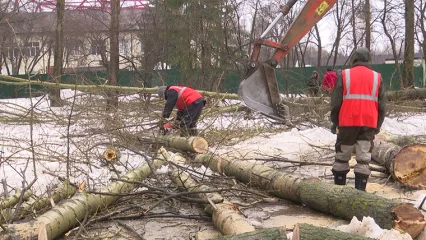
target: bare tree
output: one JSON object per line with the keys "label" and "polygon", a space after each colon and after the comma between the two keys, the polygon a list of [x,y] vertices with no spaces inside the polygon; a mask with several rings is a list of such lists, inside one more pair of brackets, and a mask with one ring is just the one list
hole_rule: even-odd
{"label": "bare tree", "polygon": [[[108,85],[118,86],[119,57],[119,30],[120,8],[120,0],[111,0],[111,11],[110,34],[110,51],[109,72],[109,76]],[[118,92],[114,91],[110,91],[112,92],[108,92],[107,103],[107,110],[115,110],[118,106]]]}
{"label": "bare tree", "polygon": [[371,48],[371,13],[370,0],[365,0],[364,11],[365,9],[365,47],[370,50]]}
{"label": "bare tree", "polygon": [[404,55],[403,88],[414,87],[414,31],[415,27],[414,22],[414,0],[404,0],[405,6],[405,48]]}
{"label": "bare tree", "polygon": [[421,46],[423,53],[423,58],[426,59],[426,1],[424,0],[420,0],[415,2],[418,3],[415,5],[417,18],[417,24],[420,31],[417,31],[421,33],[421,37],[418,36],[417,38],[420,46]]}
{"label": "bare tree", "polygon": [[398,10],[398,5],[392,5],[390,0],[383,0],[384,6],[382,14],[380,18],[381,23],[385,34],[390,44],[393,57],[395,61],[395,68],[397,73],[398,79],[399,77],[401,87],[404,86],[402,74],[399,61],[400,57],[400,51],[397,45],[400,37],[402,37],[400,34],[400,27],[396,24],[399,20],[399,18],[393,18],[390,16],[396,16],[398,15],[396,11]]}
{"label": "bare tree", "polygon": [[314,27],[315,31],[315,37],[317,41],[317,65],[316,63],[317,70],[319,70],[321,65],[322,53],[322,43],[321,38],[319,32],[318,26],[317,23]]}
{"label": "bare tree", "polygon": [[[57,0],[56,5],[56,13],[57,17],[56,32],[55,42],[54,59],[54,64],[52,77],[56,83],[60,84],[61,80],[61,76],[63,72],[63,62],[64,40],[63,28],[64,20],[65,4],[65,0]],[[56,87],[51,89],[51,93],[49,95],[50,105],[54,107],[62,105],[61,101],[60,92],[60,87]]]}

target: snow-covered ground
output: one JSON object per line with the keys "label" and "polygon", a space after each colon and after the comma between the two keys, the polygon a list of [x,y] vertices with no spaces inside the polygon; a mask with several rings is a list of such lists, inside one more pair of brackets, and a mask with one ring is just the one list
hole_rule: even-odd
{"label": "snow-covered ground", "polygon": [[[67,176],[67,159],[71,178],[74,182],[87,181],[93,187],[98,187],[108,182],[108,178],[114,175],[109,166],[103,162],[102,155],[108,144],[98,144],[102,142],[111,143],[115,140],[105,136],[107,135],[91,134],[95,130],[107,126],[107,115],[96,115],[97,111],[101,112],[96,104],[97,98],[78,91],[62,90],[61,95],[71,104],[58,108],[50,108],[46,96],[29,99],[10,99],[0,100],[0,128],[1,132],[0,143],[0,180],[5,179],[9,187],[18,188],[22,187],[24,180],[28,183],[37,178],[32,188],[39,194],[45,192],[48,187],[58,182],[56,178],[46,172],[54,173],[59,176]],[[263,118],[244,120],[241,114],[228,114],[203,118],[199,124],[201,129],[206,128],[213,130],[236,130],[242,133],[246,130],[262,132],[266,128],[277,130],[253,136],[232,146],[216,144],[212,149],[215,153],[246,159],[252,159],[270,157],[278,157],[296,161],[322,161],[333,157],[334,142],[336,137],[327,129],[319,127],[299,127],[284,131]],[[382,132],[396,136],[421,135],[426,135],[426,116],[420,113],[385,119]],[[115,165],[116,170],[122,173],[144,163],[144,159],[135,153],[122,149],[120,164]],[[138,125],[154,121],[155,117],[148,119],[137,113],[123,112],[118,112],[117,119],[116,126]],[[299,173],[309,176],[321,176],[323,168],[310,167],[299,169]],[[120,98],[121,103],[130,104],[141,104],[140,96],[136,94]],[[411,194],[415,197],[418,205],[426,192],[419,191]],[[141,113],[154,115],[162,109],[145,109],[141,108]],[[147,126],[127,127],[133,131],[146,131],[151,134]],[[75,136],[70,138],[66,136]]]}

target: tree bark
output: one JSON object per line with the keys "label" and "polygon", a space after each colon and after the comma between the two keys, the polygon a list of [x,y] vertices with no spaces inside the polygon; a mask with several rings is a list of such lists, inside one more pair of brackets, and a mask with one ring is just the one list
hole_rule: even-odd
{"label": "tree bark", "polygon": [[[51,204],[51,198],[55,204],[60,201],[68,198],[74,195],[76,191],[76,188],[70,185],[68,181],[64,181],[59,187],[53,190],[51,195],[43,197],[37,198],[33,196],[26,202],[23,203],[16,214],[13,214],[14,220],[20,219],[25,217],[30,214],[34,213],[47,207]],[[4,219],[8,221],[13,219]]]}
{"label": "tree bark", "polygon": [[406,100],[413,100],[420,99],[422,100],[426,98],[426,88],[419,88],[417,89],[409,89],[397,91],[392,91],[386,92],[385,97],[386,95],[387,100],[391,101]]}
{"label": "tree bark", "polygon": [[293,230],[293,235],[292,240],[325,240],[323,239],[332,240],[373,240],[370,238],[364,237],[332,229],[320,227],[308,224],[297,224]]}
{"label": "tree bark", "polygon": [[[120,0],[111,0],[111,11],[110,34],[110,51],[109,56],[110,54],[109,69],[109,77],[108,84],[114,86],[118,86],[119,59],[119,27],[120,5]],[[108,95],[107,102],[107,111],[115,111],[118,106],[118,91],[110,91],[106,94]]]}
{"label": "tree bark", "polygon": [[403,82],[404,80],[404,88],[413,87],[414,85],[414,35],[415,27],[414,14],[414,0],[404,0],[405,6],[405,40],[404,63],[404,69],[403,73],[404,77]]}
{"label": "tree bark", "polygon": [[223,236],[215,239],[213,240],[260,240],[258,239],[267,240],[287,240],[286,229],[283,227],[276,227],[274,228],[269,228],[258,230],[251,232],[234,235],[227,236]]}
{"label": "tree bark", "polygon": [[63,26],[64,22],[65,0],[57,0],[56,3],[57,16],[56,33],[56,37],[54,55],[54,63],[53,74],[52,76],[56,85],[51,89],[50,102],[51,106],[56,107],[62,106],[60,94],[60,88],[59,84],[61,83],[61,76],[63,72],[63,63],[64,41]]}
{"label": "tree bark", "polygon": [[[88,194],[84,192],[80,192],[60,205],[55,206],[54,208],[40,216],[33,221],[28,223],[7,225],[5,226],[13,231],[7,235],[1,236],[8,240],[8,237],[14,237],[17,239],[34,239],[38,237],[39,240],[50,239],[54,239],[60,236],[83,220],[87,214],[92,214],[105,207],[109,206],[120,198],[119,196],[115,196],[94,194]],[[168,152],[162,148],[156,158],[151,164],[154,169],[152,169],[147,165],[143,165],[125,174],[121,179],[131,181],[139,181],[151,175],[153,170],[158,169],[167,162],[161,153]],[[135,184],[127,182],[115,181],[110,184],[106,187],[100,190],[100,192],[117,193],[128,193],[135,188]]]}
{"label": "tree bark", "polygon": [[154,137],[138,137],[139,141],[144,143],[148,143],[157,144],[157,145],[177,149],[188,152],[199,153],[204,153],[208,151],[208,142],[204,138],[195,136],[189,137],[183,137],[171,135],[158,135]]}
{"label": "tree bark", "polygon": [[[426,223],[423,216],[419,210],[410,205],[405,204],[346,186],[333,185],[322,182],[317,179],[305,179],[287,174],[282,173],[272,168],[252,163],[245,161],[231,160],[215,156],[211,153],[198,155],[194,161],[202,163],[214,171],[230,176],[234,176],[238,180],[252,184],[269,191],[274,195],[281,198],[304,204],[306,206],[319,211],[330,214],[343,219],[349,220],[356,216],[359,220],[364,216],[369,216],[375,219],[376,223],[383,228],[389,229],[393,227],[409,233],[414,239],[423,229]],[[397,210],[402,208],[410,210],[410,214],[395,215]]]}
{"label": "tree bark", "polygon": [[402,148],[392,143],[387,142],[380,139],[374,139],[374,147],[372,153],[372,158],[381,165],[385,166],[389,173],[393,178],[396,181],[412,189],[426,189],[426,161],[423,160],[426,158],[426,144],[414,144],[406,146]]}
{"label": "tree bark", "polygon": [[[15,194],[8,197],[4,199],[0,199],[0,210],[2,210],[13,206],[17,204],[19,201],[21,195],[21,191],[19,190],[17,190]],[[25,192],[23,196],[23,200],[26,201],[33,195],[33,192],[30,190],[25,191]]]}
{"label": "tree bark", "polygon": [[[209,193],[205,194],[198,194],[198,198],[205,199],[216,200],[213,202],[221,202],[213,205],[205,205],[205,212],[212,215],[213,225],[224,235],[229,235],[238,234],[255,231],[255,229],[250,223],[246,222],[234,205],[230,202],[217,193]],[[180,171],[176,168],[170,166],[169,171],[169,175],[173,182],[177,185],[184,188],[189,192],[198,191],[205,191],[214,190],[207,186],[199,183],[192,179],[190,175],[186,172]]]}
{"label": "tree bark", "polygon": [[370,50],[371,48],[371,13],[370,4],[370,0],[365,0],[365,47]]}
{"label": "tree bark", "polygon": [[[113,90],[121,92],[157,93],[157,87],[153,88],[124,87],[120,86],[100,85],[86,85],[64,84],[57,85],[62,88],[67,88],[75,90]],[[407,100],[424,99],[426,98],[426,88],[420,88],[418,89],[409,89],[397,91],[388,91],[385,95],[388,100],[391,101]],[[56,86],[56,83],[51,83],[47,82],[23,79],[5,75],[0,75],[0,79],[7,80],[5,81],[1,81],[2,84],[20,86],[28,85],[28,84],[44,86],[49,87]],[[239,98],[238,94],[228,93],[224,93],[204,91],[198,91],[205,97],[217,98],[224,99],[234,99],[238,100]],[[301,98],[296,101],[304,101],[313,99],[321,101],[330,99],[326,97],[317,98]],[[295,104],[297,103],[292,103],[285,99],[282,99],[283,103],[288,104]]]}

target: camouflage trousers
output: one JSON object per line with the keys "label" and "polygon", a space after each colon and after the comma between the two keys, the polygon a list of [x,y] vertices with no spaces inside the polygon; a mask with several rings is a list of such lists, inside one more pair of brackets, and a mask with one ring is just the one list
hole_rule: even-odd
{"label": "camouflage trousers", "polygon": [[367,127],[339,127],[339,131],[337,137],[335,148],[336,153],[335,156],[335,161],[332,167],[333,171],[342,172],[350,170],[349,161],[354,150],[355,150],[356,154],[356,159],[357,163],[353,172],[369,176],[371,172],[369,168],[369,164],[371,160],[371,152],[373,148],[373,142],[375,134],[375,129]]}

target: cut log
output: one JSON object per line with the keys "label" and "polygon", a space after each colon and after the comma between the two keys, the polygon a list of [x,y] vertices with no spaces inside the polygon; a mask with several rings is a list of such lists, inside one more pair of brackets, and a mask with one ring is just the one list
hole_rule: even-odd
{"label": "cut log", "polygon": [[381,139],[374,139],[374,147],[372,153],[372,158],[381,165],[385,166],[389,173],[396,181],[412,189],[426,189],[426,144],[414,144],[406,146],[402,148],[392,143],[387,142]]}
{"label": "cut log", "polygon": [[373,240],[373,239],[352,234],[332,229],[314,226],[309,224],[296,224],[295,228],[293,229],[293,233],[292,240],[325,240],[323,239],[332,240]]}
{"label": "cut log", "polygon": [[[8,208],[13,206],[17,204],[19,201],[21,194],[21,190],[16,190],[16,193],[4,199],[0,199],[0,210]],[[31,190],[26,190],[23,196],[23,200],[26,201],[30,198],[33,194]]]}
{"label": "cut log", "polygon": [[115,148],[107,148],[109,149],[105,150],[104,154],[103,157],[104,155],[104,160],[109,161],[107,162],[113,161],[117,161],[119,160],[121,155],[119,150],[118,150]]}
{"label": "cut log", "polygon": [[222,236],[218,238],[213,239],[216,240],[267,240],[287,240],[286,230],[285,227],[277,227],[273,228],[268,228],[240,234],[234,235]]}
{"label": "cut log", "polygon": [[[365,216],[369,216],[375,219],[376,223],[383,228],[390,229],[398,223],[398,228],[405,232],[409,233],[413,238],[419,234],[418,229],[423,230],[426,224],[423,216],[419,210],[410,205],[362,191],[357,190],[351,187],[329,184],[313,178],[307,179],[302,178],[283,173],[269,167],[245,161],[230,160],[215,156],[211,153],[201,154],[196,157],[195,162],[201,162],[212,170],[228,176],[234,176],[237,180],[252,184],[261,188],[268,190],[274,195],[281,198],[304,204],[306,206],[335,216],[343,219],[350,220],[355,216],[360,219]],[[397,210],[401,207],[405,209],[410,209],[410,214],[402,214]]]}
{"label": "cut log", "polygon": [[[88,194],[84,192],[79,192],[71,198],[40,216],[31,222],[22,224],[14,224],[6,225],[6,228],[11,229],[11,233],[4,235],[5,239],[9,237],[14,237],[17,239],[35,239],[38,237],[39,240],[54,239],[60,236],[83,220],[87,214],[92,214],[102,208],[109,206],[120,198],[119,196],[92,194]],[[121,181],[114,181],[106,187],[100,190],[100,192],[117,193],[117,194],[128,193],[135,188],[135,184]],[[147,177],[152,174],[151,168],[147,165],[143,165],[125,174],[121,179],[129,181],[139,181]],[[157,158],[153,160],[151,164],[154,169],[158,169],[167,162],[161,152],[168,152],[163,148],[161,148]],[[1,234],[0,239],[2,239]]]}
{"label": "cut log", "polygon": [[[64,181],[59,187],[53,190],[50,196],[41,197],[37,198],[33,196],[27,201],[22,204],[19,209],[17,214],[12,214],[12,216],[15,216],[15,220],[21,219],[25,217],[30,214],[35,213],[51,205],[51,199],[55,204],[62,200],[66,199],[74,195],[76,191],[76,188],[70,185],[69,181]],[[6,222],[13,219],[7,218],[5,220]]]}
{"label": "cut log", "polygon": [[192,136],[193,137],[183,137],[171,135],[159,135],[155,137],[138,137],[139,141],[144,143],[148,143],[157,144],[161,146],[177,149],[183,151],[197,153],[204,153],[208,151],[208,144],[205,138]]}
{"label": "cut log", "polygon": [[[213,205],[208,205],[204,208],[206,212],[212,215],[213,223],[216,228],[224,235],[228,235],[237,234],[255,231],[255,228],[244,219],[239,212],[236,207],[232,203],[225,199],[218,193],[209,193],[205,194],[197,194],[199,198],[210,200],[216,202],[221,202]],[[196,182],[189,174],[174,167],[170,166],[169,169],[169,175],[173,182],[177,185],[184,188],[190,192],[209,191],[214,189]]]}

